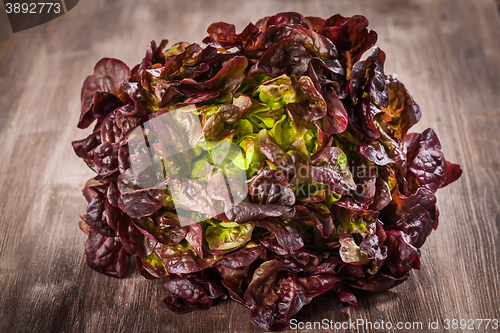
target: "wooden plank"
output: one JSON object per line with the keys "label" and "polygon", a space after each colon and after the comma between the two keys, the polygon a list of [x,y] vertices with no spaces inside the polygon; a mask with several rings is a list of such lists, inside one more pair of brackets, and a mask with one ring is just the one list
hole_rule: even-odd
{"label": "wooden plank", "polygon": [[129,1],[81,1],[71,12],[47,24],[12,35],[4,14],[0,14],[0,112],[1,116],[0,187],[3,191],[0,212],[0,332],[137,332],[141,331],[188,332],[259,332],[250,322],[248,310],[228,300],[206,311],[177,315],[164,312],[158,304],[165,295],[161,281],[148,281],[142,278],[131,263],[124,280],[108,278],[89,269],[85,264],[83,246],[86,236],[77,229],[78,215],[84,211],[85,203],[80,191],[92,173],[72,152],[70,142],[89,133],[75,129],[79,114],[79,95],[82,82],[101,57],[117,57],[131,65],[140,61],[150,40],[168,38],[172,44],[178,41],[201,41],[209,24],[220,20],[235,23],[238,30],[264,16],[289,10],[325,17],[338,13],[345,15],[362,14],[370,19],[370,27],[379,33],[379,45],[387,54],[386,71],[397,73],[422,108],[423,116],[417,130],[433,127],[439,135],[446,158],[460,163],[464,171],[461,181],[438,192],[438,205],[441,212],[440,225],[422,248],[422,271],[414,272],[407,282],[387,292],[376,294],[359,294],[359,307],[343,307],[333,292],[320,296],[293,318],[302,321],[320,321],[325,318],[340,321],[360,319],[409,322],[454,319],[499,318],[500,192],[500,111],[498,95],[500,88],[500,19],[493,0],[459,1],[445,0],[313,1],[150,1],[146,4]]}

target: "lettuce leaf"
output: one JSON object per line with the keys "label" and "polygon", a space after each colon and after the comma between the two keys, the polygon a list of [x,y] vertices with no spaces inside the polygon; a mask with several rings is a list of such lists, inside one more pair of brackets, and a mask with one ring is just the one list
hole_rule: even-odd
{"label": "lettuce leaf", "polygon": [[162,308],[177,313],[204,310],[228,296],[249,309],[252,323],[265,330],[283,330],[289,328],[291,317],[316,296],[330,290],[337,294],[342,303],[357,305],[356,290],[383,291],[403,282],[420,264],[421,247],[438,223],[437,190],[458,180],[463,172],[459,165],[446,160],[436,133],[431,128],[419,133],[408,132],[421,118],[421,109],[401,81],[393,74],[384,73],[386,54],[376,45],[377,33],[368,29],[368,20],[362,16],[344,17],[338,14],[325,19],[286,11],[249,23],[239,34],[231,23],[215,22],[209,26],[203,44],[182,42],[168,46],[168,40],[150,43],[141,62],[131,69],[118,59],[103,58],[82,86],[79,128],[93,127],[87,137],[72,142],[73,150],[95,174],[82,191],[88,205],[78,224],[88,238],[84,247],[88,266],[101,273],[120,278],[124,276],[127,256],[135,256],[136,268],[145,279],[164,279],[166,293]]}

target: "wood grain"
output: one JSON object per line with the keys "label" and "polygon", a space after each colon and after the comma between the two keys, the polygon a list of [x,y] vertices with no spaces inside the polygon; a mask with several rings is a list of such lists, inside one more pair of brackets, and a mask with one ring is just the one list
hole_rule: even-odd
{"label": "wood grain", "polygon": [[[162,281],[147,281],[138,274],[133,265],[127,268],[126,279],[116,280],[99,274],[86,267],[83,248],[86,237],[77,227],[79,216],[86,207],[80,190],[93,173],[72,152],[70,142],[89,134],[76,128],[79,112],[79,95],[82,83],[100,57],[117,57],[131,65],[140,61],[150,40],[168,38],[172,44],[178,41],[201,42],[209,23],[220,20],[235,23],[239,31],[249,22],[280,11],[294,10],[309,15],[328,17],[336,13],[345,15],[362,14],[370,19],[370,27],[379,33],[379,46],[387,53],[386,72],[396,72],[421,106],[423,116],[415,131],[431,127],[438,133],[447,159],[461,164],[464,173],[459,182],[439,191],[440,225],[422,248],[421,271],[414,272],[408,281],[387,292],[376,294],[358,294],[359,307],[344,307],[332,292],[316,298],[295,317],[298,321],[320,321],[325,318],[337,321],[362,319],[398,322],[423,322],[425,327],[430,320],[500,318],[499,238],[500,218],[500,20],[495,0],[454,0],[272,1],[141,1],[81,1],[70,13],[41,26],[12,35],[5,13],[0,13],[0,157],[0,187],[2,194],[0,215],[0,332],[259,332],[250,322],[248,310],[232,301],[223,301],[207,311],[176,315],[164,312],[158,304],[164,295]],[[331,332],[336,330],[314,329],[303,332]],[[492,332],[481,327],[473,332]],[[370,332],[360,327],[356,332]]]}

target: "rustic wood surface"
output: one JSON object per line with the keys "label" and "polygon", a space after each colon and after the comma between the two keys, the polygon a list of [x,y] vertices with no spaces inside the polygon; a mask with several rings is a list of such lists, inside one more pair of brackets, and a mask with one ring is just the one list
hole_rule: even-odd
{"label": "rustic wood surface", "polygon": [[[73,152],[69,142],[85,137],[89,132],[76,129],[81,85],[101,57],[118,57],[131,66],[141,60],[151,39],[160,40],[201,42],[209,24],[220,20],[235,23],[239,32],[248,22],[277,12],[294,10],[309,15],[328,17],[336,13],[365,15],[379,35],[378,45],[387,53],[386,72],[396,72],[421,106],[423,116],[415,131],[433,127],[440,137],[446,158],[463,166],[464,174],[458,182],[439,191],[440,224],[422,248],[421,271],[414,271],[408,281],[387,292],[376,294],[358,294],[359,307],[343,307],[336,294],[328,293],[316,298],[295,317],[298,321],[320,321],[325,318],[340,321],[361,319],[397,322],[427,322],[438,320],[441,326],[436,332],[443,332],[444,319],[463,319],[500,318],[500,238],[500,18],[495,0],[459,0],[269,1],[265,0],[221,1],[93,1],[81,1],[71,12],[49,23],[15,34],[11,32],[4,9],[0,5],[0,190],[0,332],[260,332],[250,321],[249,311],[232,301],[223,301],[207,311],[178,315],[167,313],[159,305],[164,293],[162,280],[150,281],[143,279],[131,264],[122,280],[107,277],[87,268],[84,257],[85,236],[78,228],[78,220],[86,205],[80,189],[93,174]],[[497,332],[483,327],[466,332]],[[317,329],[303,332],[332,332],[337,331]],[[361,327],[354,332],[370,332]]]}

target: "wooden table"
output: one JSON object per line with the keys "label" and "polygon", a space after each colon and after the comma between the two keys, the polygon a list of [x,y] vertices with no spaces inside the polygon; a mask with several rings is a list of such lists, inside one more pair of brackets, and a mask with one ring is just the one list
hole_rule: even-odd
{"label": "wooden table", "polygon": [[[80,189],[93,174],[73,153],[70,142],[84,137],[89,132],[76,129],[81,85],[101,57],[118,57],[130,65],[140,62],[150,40],[201,41],[209,24],[220,20],[235,23],[239,31],[249,22],[277,12],[294,10],[309,15],[328,17],[336,13],[346,16],[361,14],[369,17],[370,27],[379,33],[378,45],[387,53],[386,72],[396,72],[421,106],[423,116],[415,131],[433,127],[440,137],[446,158],[463,166],[464,174],[458,182],[439,191],[440,224],[422,248],[421,271],[414,271],[406,283],[384,293],[359,295],[359,307],[343,307],[333,292],[318,297],[293,318],[302,321],[365,319],[372,321],[419,322],[439,321],[441,333],[445,319],[500,319],[500,237],[500,19],[495,0],[466,0],[264,1],[146,1],[82,1],[69,13],[44,25],[13,35],[4,12],[0,13],[0,176],[1,201],[0,207],[0,332],[259,332],[249,321],[249,311],[232,301],[223,301],[208,311],[177,315],[164,312],[158,305],[165,294],[162,281],[147,281],[137,273],[133,264],[127,268],[126,278],[119,280],[100,275],[86,266],[84,255],[85,236],[78,228],[78,220],[86,205]],[[482,327],[472,332],[493,332]],[[317,329],[303,332],[336,331]],[[370,331],[360,327],[356,332]]]}

